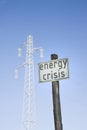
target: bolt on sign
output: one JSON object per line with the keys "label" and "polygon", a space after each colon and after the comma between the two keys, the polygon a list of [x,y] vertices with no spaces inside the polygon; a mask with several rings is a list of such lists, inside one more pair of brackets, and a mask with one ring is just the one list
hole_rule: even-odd
{"label": "bolt on sign", "polygon": [[68,58],[62,58],[64,59],[60,59],[52,60],[47,62],[43,62],[38,64],[39,70],[39,82],[44,82],[53,81],[57,81],[63,79],[69,78],[69,71]]}

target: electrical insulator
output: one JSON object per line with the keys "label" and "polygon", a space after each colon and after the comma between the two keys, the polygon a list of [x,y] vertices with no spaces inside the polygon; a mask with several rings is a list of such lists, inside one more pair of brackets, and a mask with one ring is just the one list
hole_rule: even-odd
{"label": "electrical insulator", "polygon": [[18,48],[18,56],[21,57],[21,53],[22,49],[20,48]]}
{"label": "electrical insulator", "polygon": [[15,79],[18,79],[18,69],[15,69]]}
{"label": "electrical insulator", "polygon": [[43,58],[44,57],[43,53],[43,49],[41,47],[40,50],[40,57]]}

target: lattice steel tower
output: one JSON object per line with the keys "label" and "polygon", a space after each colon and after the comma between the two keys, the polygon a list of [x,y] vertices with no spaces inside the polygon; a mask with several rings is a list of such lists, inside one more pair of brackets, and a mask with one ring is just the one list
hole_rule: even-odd
{"label": "lattice steel tower", "polygon": [[[15,78],[19,77],[18,76],[18,69],[23,66],[25,69],[25,74],[24,89],[23,105],[23,115],[22,119],[23,117],[22,122],[23,120],[22,124],[23,123],[22,127],[23,129],[21,130],[36,130],[35,125],[36,125],[35,118],[35,93],[34,78],[34,59],[33,55],[35,51],[40,50],[40,56],[42,59],[43,55],[43,50],[40,46],[40,48],[33,48],[33,38],[30,34],[27,38],[27,42],[23,44],[26,46],[26,58],[25,62],[17,67],[16,66],[15,73]],[[21,56],[21,48],[19,48],[18,51],[19,52],[18,55]]]}

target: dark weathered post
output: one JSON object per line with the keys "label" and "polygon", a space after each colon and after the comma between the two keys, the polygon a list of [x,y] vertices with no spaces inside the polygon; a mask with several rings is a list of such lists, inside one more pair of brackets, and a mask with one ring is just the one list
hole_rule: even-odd
{"label": "dark weathered post", "polygon": [[[59,87],[59,81],[52,81],[52,87],[53,101],[53,106],[54,118],[55,130],[63,130],[62,123],[61,109],[60,100]],[[51,60],[59,59],[57,58],[59,57],[55,54],[51,54]]]}

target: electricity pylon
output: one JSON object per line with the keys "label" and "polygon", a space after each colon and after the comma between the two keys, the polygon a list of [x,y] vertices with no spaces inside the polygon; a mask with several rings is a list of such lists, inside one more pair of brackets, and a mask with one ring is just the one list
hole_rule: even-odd
{"label": "electricity pylon", "polygon": [[[23,118],[22,116],[23,120],[22,118],[23,128],[22,126],[23,130],[35,130],[36,121],[35,120],[35,93],[34,78],[34,58],[33,56],[34,52],[40,50],[40,56],[42,59],[43,55],[43,49],[41,47],[37,48],[33,48],[33,38],[30,34],[27,38],[27,42],[25,43],[24,44],[26,48],[26,58],[25,62],[17,67],[16,66],[15,73],[15,78],[18,78],[18,70],[20,67],[24,67],[25,69],[25,75],[24,86],[24,90],[23,105]],[[21,56],[21,52],[22,48],[19,48],[18,51],[18,56]]]}

